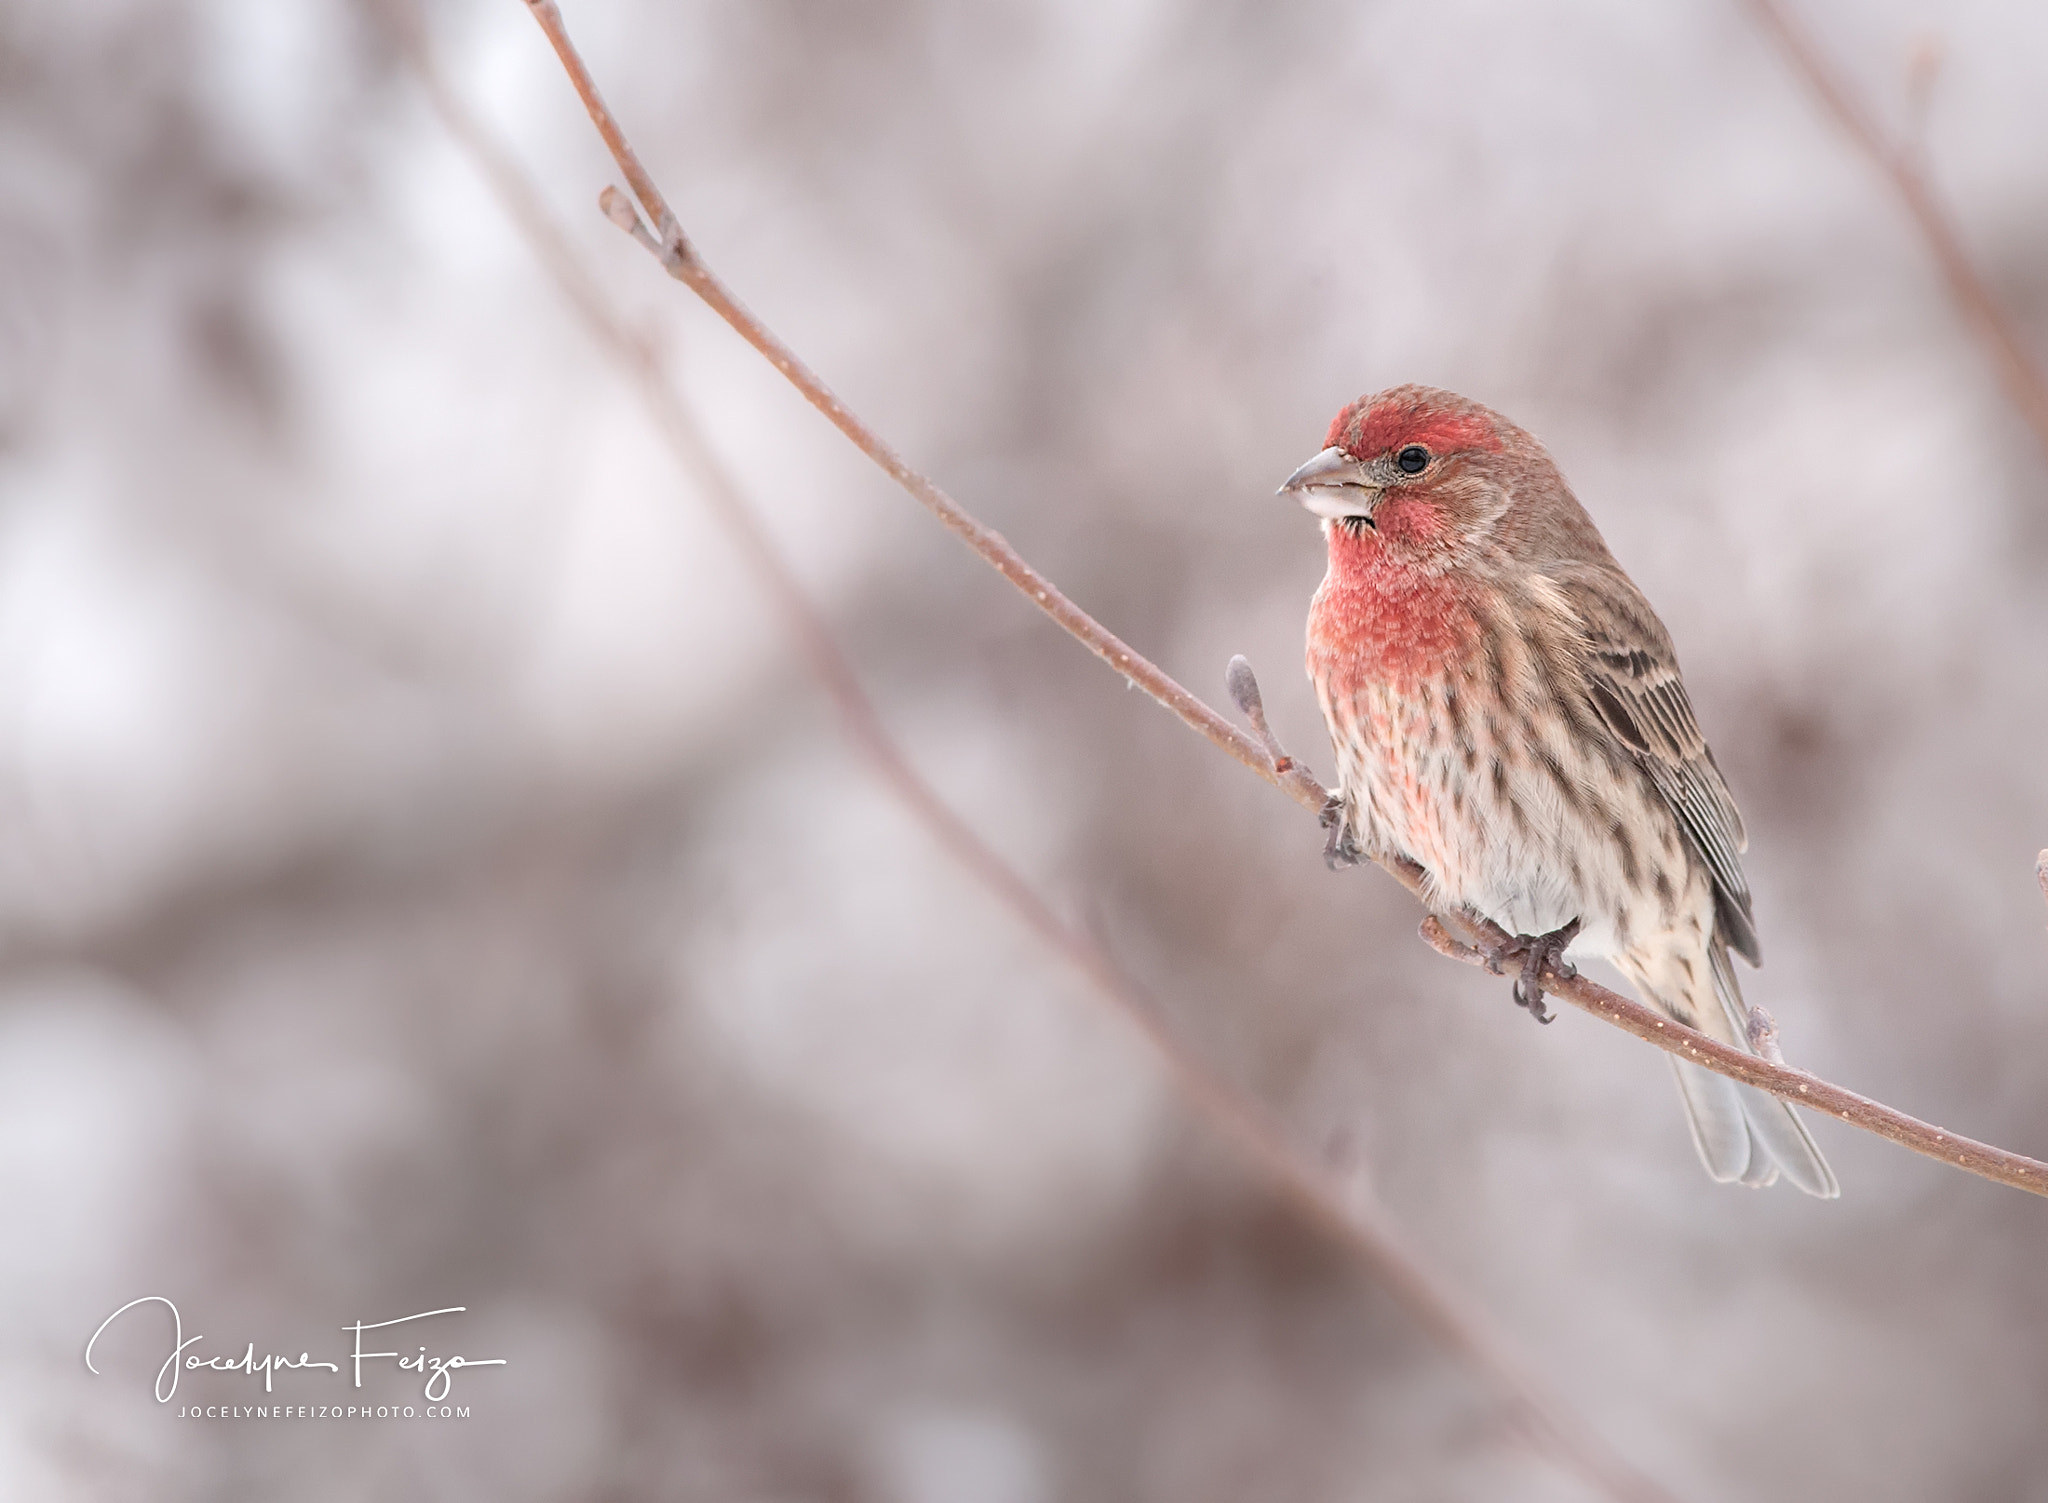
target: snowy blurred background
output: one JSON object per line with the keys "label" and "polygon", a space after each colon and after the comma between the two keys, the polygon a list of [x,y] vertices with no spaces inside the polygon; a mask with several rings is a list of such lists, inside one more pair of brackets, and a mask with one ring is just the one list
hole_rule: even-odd
{"label": "snowy blurred background", "polygon": [[[857,763],[688,487],[365,16],[339,0],[7,0],[0,31],[0,1488],[15,1499],[886,1500],[1577,1499],[1585,1489],[1518,1442],[1464,1369],[1195,1119],[1124,1025],[943,862]],[[1898,208],[1738,6],[1046,3],[568,0],[569,24],[708,259],[875,424],[1118,632],[1218,702],[1228,655],[1252,657],[1283,739],[1324,774],[1330,758],[1298,656],[1321,543],[1274,487],[1360,391],[1421,379],[1485,399],[1544,438],[1678,641],[1701,717],[1748,817],[1766,967],[1752,983],[1799,1063],[1942,1124],[2037,1154],[2048,1148],[2048,920],[2030,866],[2048,836],[2048,462],[2004,401]],[[1099,930],[1214,1063],[1381,1196],[1442,1273],[1624,1453],[1689,1499],[2048,1500],[2048,1207],[1822,1121],[1842,1201],[1714,1187],[1697,1168],[1663,1061],[1576,1013],[1539,1032],[1496,983],[1427,952],[1412,903],[1379,873],[1327,874],[1314,823],[1103,671],[913,507],[593,209],[612,172],[522,4],[462,0],[432,18],[450,76],[515,145],[620,299],[646,321],[926,773],[1069,914]],[[1940,51],[1924,146],[1999,296],[2048,353],[2048,13],[2035,6],[1811,3],[1802,12],[1891,122],[1908,121],[1911,58]],[[196,1372],[165,1407],[147,1393],[169,1322],[135,1315],[98,1379],[79,1360],[95,1324],[141,1294],[169,1295],[211,1353],[345,1349],[344,1323],[467,1305],[443,1349],[509,1359],[460,1380],[467,1422],[181,1421],[180,1404],[260,1401],[260,1379]],[[341,1384],[291,1373],[278,1396],[344,1402]]]}

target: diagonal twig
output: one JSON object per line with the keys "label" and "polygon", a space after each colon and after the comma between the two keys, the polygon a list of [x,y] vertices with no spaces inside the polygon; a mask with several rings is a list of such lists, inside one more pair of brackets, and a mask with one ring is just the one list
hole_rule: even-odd
{"label": "diagonal twig", "polygon": [[1963,243],[1960,232],[1929,181],[1916,151],[1889,135],[1808,33],[1778,0],[1746,0],[1750,10],[1832,118],[1887,179],[1930,249],[1954,300],[1988,356],[2006,393],[2041,445],[2048,453],[2048,377],[2022,341],[2011,318],[2000,306]]}
{"label": "diagonal twig", "polygon": [[[1067,598],[1050,580],[1029,565],[1000,534],[984,525],[851,412],[810,368],[735,297],[694,251],[665,200],[605,104],[581,56],[569,38],[554,0],[525,0],[542,27],[655,232],[640,237],[672,277],[686,284],[794,385],[834,426],[1039,608],[1123,676],[1231,756],[1281,788],[1306,807],[1319,810],[1327,795],[1305,773],[1277,772],[1253,740]],[[605,211],[617,221],[622,205],[614,189]]]}
{"label": "diagonal twig", "polygon": [[[446,84],[409,11],[385,4],[434,107],[602,345],[630,373],[671,450],[695,480],[710,509],[779,610],[810,672],[827,694],[856,750],[939,845],[1034,934],[1096,986],[1162,1057],[1183,1097],[1263,1170],[1297,1208],[1360,1255],[1424,1327],[1474,1367],[1512,1422],[1532,1443],[1609,1497],[1641,1503],[1670,1503],[1670,1494],[1607,1447],[1568,1406],[1524,1371],[1503,1344],[1439,1277],[1376,1203],[1299,1153],[1284,1129],[1256,1101],[1212,1071],[1162,1021],[1157,1010],[1092,939],[1060,918],[1011,866],[938,797],[887,731],[832,632],[759,522],[736,482],[716,460],[650,346],[609,303],[519,168]],[[670,218],[658,239],[634,221],[640,237],[659,254],[673,253],[682,240]]]}

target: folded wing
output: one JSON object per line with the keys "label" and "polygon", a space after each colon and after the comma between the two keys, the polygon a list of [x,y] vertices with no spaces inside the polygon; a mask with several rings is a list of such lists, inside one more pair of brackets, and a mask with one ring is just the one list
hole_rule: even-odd
{"label": "folded wing", "polygon": [[1747,841],[1741,817],[1694,717],[1669,637],[1641,594],[1619,571],[1596,563],[1559,568],[1555,581],[1577,613],[1587,643],[1581,670],[1587,697],[1600,719],[1629,750],[1673,812],[1692,847],[1712,876],[1721,938],[1754,965],[1760,960],[1750,891],[1739,860]]}

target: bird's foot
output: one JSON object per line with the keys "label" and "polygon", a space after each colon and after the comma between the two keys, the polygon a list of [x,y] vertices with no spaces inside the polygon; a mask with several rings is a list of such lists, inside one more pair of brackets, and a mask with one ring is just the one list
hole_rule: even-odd
{"label": "bird's foot", "polygon": [[1516,1004],[1528,1011],[1537,1022],[1547,1024],[1555,1018],[1543,1005],[1542,973],[1547,967],[1554,968],[1560,977],[1569,979],[1577,974],[1575,967],[1564,961],[1563,953],[1580,931],[1581,921],[1575,918],[1568,924],[1543,935],[1516,935],[1482,951],[1486,969],[1496,975],[1506,974],[1504,965],[1519,961],[1519,970],[1512,988]]}
{"label": "bird's foot", "polygon": [[1324,805],[1319,816],[1321,824],[1329,833],[1324,853],[1325,864],[1332,870],[1340,870],[1360,864],[1364,857],[1352,834],[1345,801],[1341,796],[1333,794]]}

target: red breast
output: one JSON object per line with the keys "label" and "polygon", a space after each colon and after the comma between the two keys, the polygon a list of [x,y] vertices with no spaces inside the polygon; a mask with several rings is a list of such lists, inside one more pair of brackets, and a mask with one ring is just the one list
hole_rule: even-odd
{"label": "red breast", "polygon": [[[1308,621],[1308,667],[1312,676],[1342,697],[1375,683],[1396,687],[1439,676],[1475,649],[1479,639],[1479,622],[1457,580],[1448,572],[1418,567],[1387,547],[1380,531],[1334,525],[1329,527],[1329,571],[1315,598]],[[1382,526],[1402,519],[1383,517]]]}

